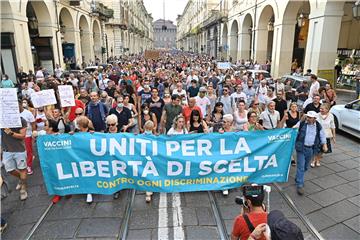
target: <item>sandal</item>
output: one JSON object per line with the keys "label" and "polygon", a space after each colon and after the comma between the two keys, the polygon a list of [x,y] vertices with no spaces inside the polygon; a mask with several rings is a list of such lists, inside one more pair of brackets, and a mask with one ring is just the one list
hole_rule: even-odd
{"label": "sandal", "polygon": [[315,163],[316,167],[320,167],[321,166],[320,162],[317,162]]}
{"label": "sandal", "polygon": [[311,162],[310,166],[313,168],[315,167],[315,162]]}

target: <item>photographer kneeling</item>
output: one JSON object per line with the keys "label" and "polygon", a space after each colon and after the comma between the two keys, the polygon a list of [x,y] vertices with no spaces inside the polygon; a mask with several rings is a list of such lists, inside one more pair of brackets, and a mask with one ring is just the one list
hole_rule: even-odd
{"label": "photographer kneeling", "polygon": [[[241,214],[235,218],[231,238],[233,240],[237,240],[239,239],[244,240],[248,239],[250,235],[257,225],[264,223],[267,223],[267,215],[265,206],[263,203],[265,194],[263,186],[253,185],[244,185],[243,188],[243,198],[237,198],[235,203],[242,204],[243,210]],[[265,240],[264,236],[258,239]]]}

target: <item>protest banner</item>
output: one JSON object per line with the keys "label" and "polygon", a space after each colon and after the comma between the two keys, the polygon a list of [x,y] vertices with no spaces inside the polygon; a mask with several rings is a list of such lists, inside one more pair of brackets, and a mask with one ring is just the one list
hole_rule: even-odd
{"label": "protest banner", "polygon": [[20,116],[19,106],[17,93],[17,89],[15,88],[0,88],[0,128],[13,128],[20,127],[22,126]]}
{"label": "protest banner", "polygon": [[75,106],[75,102],[73,89],[71,85],[59,85],[58,87],[59,95],[60,99],[61,107],[64,107]]}
{"label": "protest banner", "polygon": [[33,104],[34,107],[37,108],[49,105],[56,104],[57,102],[55,95],[54,89],[47,89],[49,90],[44,90],[37,92],[32,93],[31,96],[31,100]]}
{"label": "protest banner", "polygon": [[220,69],[229,69],[230,67],[230,63],[228,62],[217,62],[217,68]]}
{"label": "protest banner", "polygon": [[158,136],[125,134],[83,133],[38,136],[37,143],[41,166],[48,193],[59,195],[92,193],[97,194],[111,194],[122,189],[134,189],[143,191],[162,192],[179,192],[217,190],[221,190],[238,187],[247,182],[262,184],[274,182],[287,182],[290,162],[296,135],[296,129],[275,129],[277,130],[249,132],[198,134],[192,134],[171,136],[163,135]]}
{"label": "protest banner", "polygon": [[160,51],[156,50],[145,50],[144,54],[144,58],[147,59],[153,59],[157,60],[156,59],[160,58]]}

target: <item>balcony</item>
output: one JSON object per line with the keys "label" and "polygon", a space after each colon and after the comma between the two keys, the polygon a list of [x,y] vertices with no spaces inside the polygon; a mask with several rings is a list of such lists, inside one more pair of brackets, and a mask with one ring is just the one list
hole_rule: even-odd
{"label": "balcony", "polygon": [[119,27],[123,30],[127,30],[128,28],[128,23],[127,19],[122,18],[119,23]]}
{"label": "balcony", "polygon": [[92,10],[92,14],[96,16],[96,15],[100,17],[100,18],[104,20],[109,20],[107,19],[113,18],[114,13],[113,9],[108,8],[108,7],[101,3],[96,2]]}
{"label": "balcony", "polygon": [[219,23],[226,22],[227,20],[227,13],[226,11],[212,10],[211,11],[208,18],[203,22],[202,27],[204,27],[205,28],[209,26],[221,22]]}

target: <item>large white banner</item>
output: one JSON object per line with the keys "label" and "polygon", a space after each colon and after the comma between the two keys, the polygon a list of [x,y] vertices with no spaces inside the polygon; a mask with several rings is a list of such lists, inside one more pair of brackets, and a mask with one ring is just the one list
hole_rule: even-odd
{"label": "large white banner", "polygon": [[19,106],[17,93],[17,89],[15,88],[0,88],[0,128],[13,128],[20,127],[22,126],[20,116]]}
{"label": "large white banner", "polygon": [[61,105],[61,107],[64,107],[75,106],[75,101],[73,89],[71,85],[59,85],[58,88]]}
{"label": "large white banner", "polygon": [[228,62],[217,62],[217,68],[220,69],[229,69],[230,67],[230,63]]}
{"label": "large white banner", "polygon": [[44,90],[37,92],[32,93],[31,96],[31,100],[35,108],[43,107],[44,106],[56,104],[57,102],[55,95],[55,93],[53,89],[47,89],[49,90]]}

